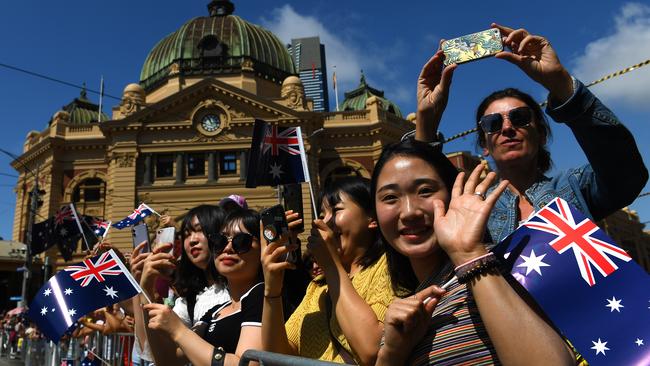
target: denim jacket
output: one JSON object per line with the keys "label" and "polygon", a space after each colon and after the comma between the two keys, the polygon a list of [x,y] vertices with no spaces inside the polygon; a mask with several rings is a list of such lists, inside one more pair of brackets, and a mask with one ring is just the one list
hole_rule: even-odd
{"label": "denim jacket", "polygon": [[[563,171],[552,177],[543,176],[525,191],[525,195],[533,205],[536,212],[556,197],[560,197],[576,207],[592,219],[599,220],[619,209],[632,203],[644,186],[648,178],[648,173],[633,137],[629,130],[621,124],[617,117],[579,81],[574,79],[574,95],[561,106],[552,106],[550,98],[545,112],[557,122],[565,123],[572,131],[588,160],[589,164]],[[518,216],[518,197],[507,188],[497,201],[488,221],[488,231],[494,244],[498,243],[518,227]],[[496,187],[491,187],[490,192]]]}

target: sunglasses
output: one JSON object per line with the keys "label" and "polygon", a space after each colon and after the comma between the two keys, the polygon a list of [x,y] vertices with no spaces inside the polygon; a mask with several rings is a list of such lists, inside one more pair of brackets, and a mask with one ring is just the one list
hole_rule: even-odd
{"label": "sunglasses", "polygon": [[[532,110],[526,106],[515,108],[508,111],[508,118],[513,128],[519,128],[529,126],[532,120]],[[488,134],[493,134],[501,131],[504,120],[502,114],[497,113],[482,116],[479,121],[479,124],[483,131]]]}
{"label": "sunglasses", "polygon": [[233,251],[238,254],[243,254],[251,250],[254,238],[250,233],[241,232],[231,236],[229,236],[219,233],[211,235],[208,238],[210,249],[214,254],[220,254],[225,248],[230,241],[232,244]]}

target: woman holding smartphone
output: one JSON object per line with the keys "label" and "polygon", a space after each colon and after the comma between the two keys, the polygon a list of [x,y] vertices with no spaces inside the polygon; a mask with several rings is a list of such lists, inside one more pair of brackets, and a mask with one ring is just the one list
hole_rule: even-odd
{"label": "woman holding smartphone", "polygon": [[179,316],[168,307],[161,304],[148,304],[143,306],[149,317],[148,328],[159,333],[164,337],[173,342],[175,353],[172,357],[164,358],[159,357],[162,352],[152,347],[153,354],[157,365],[184,365],[189,362],[196,366],[221,365],[238,365],[241,356],[247,349],[261,349],[261,323],[264,288],[260,262],[259,215],[253,210],[241,209],[230,212],[221,233],[209,236],[212,263],[224,280],[231,299],[215,305],[205,313],[192,329],[186,326]]}
{"label": "woman holding smartphone", "polygon": [[[229,300],[229,296],[222,280],[212,263],[210,249],[208,243],[208,236],[217,234],[223,224],[225,216],[223,209],[217,206],[209,205],[200,205],[189,210],[181,224],[180,237],[183,247],[180,258],[177,262],[170,252],[172,243],[160,245],[151,253],[136,259],[140,264],[134,267],[142,268],[140,283],[143,290],[153,299],[157,279],[162,278],[170,279],[169,274],[174,273],[172,285],[179,296],[175,301],[173,310],[180,318],[185,326],[191,327],[211,308],[215,305]],[[151,349],[156,351],[159,359],[167,359],[173,357],[175,348],[168,338],[159,336],[159,332],[152,332],[144,326],[144,323],[136,322],[136,327],[142,326],[146,331],[146,337]],[[141,295],[140,303],[146,303]]]}
{"label": "woman holding smartphone", "polygon": [[[383,327],[383,319],[387,307],[394,297],[390,285],[390,279],[382,246],[378,239],[377,222],[373,214],[368,181],[361,178],[344,178],[326,186],[320,200],[322,218],[313,223],[308,247],[325,274],[314,278],[308,287],[304,299],[285,324],[281,296],[284,271],[295,266],[281,260],[286,253],[295,248],[278,241],[262,245],[262,262],[265,277],[264,306],[262,332],[263,350],[342,363],[369,365],[374,364]],[[300,222],[294,213],[286,216],[290,227]]]}
{"label": "woman holding smartphone", "polygon": [[[524,29],[514,29],[492,24],[501,31],[504,46],[511,50],[496,53],[496,58],[505,60],[519,67],[523,72],[549,92],[546,111],[555,121],[567,124],[590,163],[560,172],[552,176],[545,175],[551,167],[552,161],[546,145],[550,137],[550,128],[539,105],[531,96],[516,89],[509,88],[493,92],[481,102],[476,113],[477,143],[486,157],[491,156],[495,163],[501,179],[509,181],[508,188],[497,202],[488,222],[488,231],[495,244],[504,239],[535,211],[540,209],[556,197],[564,199],[596,222],[634,201],[648,179],[648,173],[632,135],[611,111],[579,81],[572,77],[562,64],[548,40],[540,36],[530,34]],[[443,68],[444,53],[439,50],[423,68],[418,81],[418,105],[416,123],[416,139],[428,142],[435,141],[437,129],[446,105],[456,64]]]}
{"label": "woman holding smartphone", "polygon": [[488,254],[483,236],[490,211],[509,182],[503,180],[486,198],[482,194],[495,180],[495,174],[490,172],[484,180],[479,179],[482,167],[477,167],[465,181],[465,173],[459,173],[444,154],[423,142],[409,140],[385,147],[373,171],[372,189],[379,227],[385,243],[393,288],[409,289],[412,296],[396,300],[389,306],[384,322],[385,334],[376,365],[500,364],[509,365],[572,365],[576,361],[558,333],[526,304],[501,275],[497,268],[498,263],[494,255]]}

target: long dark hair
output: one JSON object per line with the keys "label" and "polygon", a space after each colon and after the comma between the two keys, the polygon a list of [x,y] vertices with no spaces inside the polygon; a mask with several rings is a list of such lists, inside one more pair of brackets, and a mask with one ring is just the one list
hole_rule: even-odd
{"label": "long dark hair", "polygon": [[[537,164],[538,171],[543,174],[551,168],[552,164],[552,159],[546,145],[550,140],[552,136],[548,122],[539,104],[528,94],[514,88],[507,88],[505,89],[496,91],[485,97],[478,107],[476,113],[476,125],[479,130],[476,141],[477,147],[482,148],[486,147],[486,139],[485,135],[480,128],[479,123],[480,118],[484,115],[485,111],[492,102],[508,97],[517,99],[523,102],[533,111],[534,121],[534,125],[540,137]],[[545,144],[540,143],[545,140]]]}
{"label": "long dark hair", "polygon": [[[386,163],[393,158],[401,156],[418,158],[429,164],[438,174],[450,193],[458,172],[456,168],[442,152],[426,143],[411,139],[407,139],[403,141],[385,146],[374,168],[371,181],[371,187],[372,199],[370,200],[374,210],[376,210],[376,204],[375,200],[377,189],[377,180]],[[409,258],[398,252],[391,244],[387,242],[380,230],[380,235],[381,239],[384,243],[389,271],[391,275],[391,283],[393,290],[397,293],[402,293],[403,290],[414,291],[418,285],[418,281],[413,270]]]}
{"label": "long dark hair", "polygon": [[218,233],[224,223],[225,213],[223,209],[214,205],[200,205],[189,210],[182,222],[180,229],[180,238],[183,248],[177,268],[174,282],[174,286],[179,295],[188,299],[188,310],[190,310],[189,304],[194,302],[196,295],[209,285],[208,280],[209,277],[218,282],[221,280],[212,262],[210,261],[205,271],[195,266],[190,260],[184,249],[184,242],[192,228],[191,222],[196,215],[205,237]]}
{"label": "long dark hair", "polygon": [[[373,206],[373,199],[370,192],[370,182],[367,178],[357,177],[343,177],[335,180],[325,186],[320,196],[319,202],[326,202],[332,208],[337,204],[341,202],[341,192],[346,195],[359,206],[362,208],[369,217],[376,219]],[[376,232],[375,239],[362,257],[357,260],[357,264],[364,268],[369,266],[377,261],[384,252],[384,245]]]}

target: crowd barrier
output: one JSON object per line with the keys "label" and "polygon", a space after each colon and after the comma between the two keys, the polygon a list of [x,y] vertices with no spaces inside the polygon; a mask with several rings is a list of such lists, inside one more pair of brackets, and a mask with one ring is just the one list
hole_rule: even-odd
{"label": "crowd barrier", "polygon": [[11,352],[7,334],[3,331],[0,340],[0,357],[18,359],[23,361],[26,366],[54,366],[67,365],[78,366],[85,357],[91,352],[105,366],[132,366],[131,356],[134,338],[133,333],[117,333],[104,335],[99,332],[95,332],[83,338],[70,338],[62,340],[57,344],[43,339],[22,339],[21,346],[16,352]]}
{"label": "crowd barrier", "polygon": [[[103,366],[140,366],[132,363],[131,356],[134,338],[133,333],[119,333],[104,335],[99,332],[95,332],[85,338],[70,338],[62,340],[58,344],[42,339],[26,339],[20,342],[20,347],[14,351],[16,359],[24,361],[25,366],[59,366],[64,365],[79,366],[82,360],[91,352],[98,358]],[[330,366],[335,365],[342,366],[340,364],[256,350],[248,350],[243,354],[239,366],[247,366],[251,361],[258,362],[260,366]],[[11,353],[9,341],[9,335],[5,332],[0,332],[0,357],[8,358]]]}

